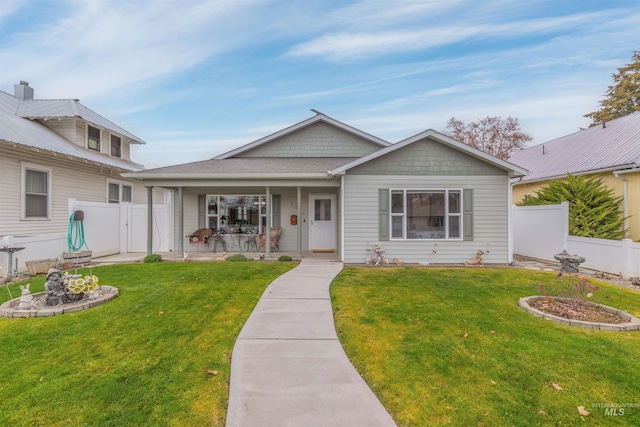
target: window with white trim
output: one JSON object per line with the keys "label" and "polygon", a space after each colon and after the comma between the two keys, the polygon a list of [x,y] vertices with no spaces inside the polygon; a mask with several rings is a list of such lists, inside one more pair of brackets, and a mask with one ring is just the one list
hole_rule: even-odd
{"label": "window with white trim", "polygon": [[96,128],[90,125],[87,125],[87,147],[93,150],[100,151],[100,134],[101,132],[99,128]]}
{"label": "window with white trim", "polygon": [[238,230],[239,229],[245,232],[252,230],[262,233],[266,223],[266,196],[260,195],[206,195],[206,205],[207,227],[214,229],[224,229],[229,232]]}
{"label": "window with white trim", "polygon": [[115,182],[108,182],[108,203],[132,202],[132,186]]}
{"label": "window with white trim", "polygon": [[51,207],[51,177],[52,169],[45,167],[22,163],[22,217],[25,219],[49,219]]}
{"label": "window with white trim", "polygon": [[111,136],[110,134],[111,150],[111,156],[121,158],[122,154],[122,142],[121,138],[117,136],[112,134]]}
{"label": "window with white trim", "polygon": [[462,240],[462,189],[429,190],[417,189],[392,189],[390,193],[390,221],[391,239],[397,240],[430,239],[441,239]]}

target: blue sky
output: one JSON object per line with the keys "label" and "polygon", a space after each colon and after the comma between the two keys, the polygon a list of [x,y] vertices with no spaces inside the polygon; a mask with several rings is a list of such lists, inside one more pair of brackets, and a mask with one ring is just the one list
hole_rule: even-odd
{"label": "blue sky", "polygon": [[536,144],[577,131],[590,123],[583,115],[597,109],[616,69],[630,62],[634,50],[640,50],[640,0],[592,1],[588,0],[518,1],[441,0],[437,1],[373,0],[353,1],[287,0],[0,0],[0,89],[13,94],[13,84],[26,79],[35,90],[35,98],[79,98],[81,102],[149,143],[133,149],[133,160],[152,167],[207,159],[312,116],[311,108],[393,143],[427,129],[443,130],[450,116],[470,122],[486,116],[517,117]]}

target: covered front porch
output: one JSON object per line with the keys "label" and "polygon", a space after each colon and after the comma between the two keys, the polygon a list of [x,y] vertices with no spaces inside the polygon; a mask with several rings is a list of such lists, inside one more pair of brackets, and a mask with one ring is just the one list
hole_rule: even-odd
{"label": "covered front porch", "polygon": [[[250,257],[268,259],[285,254],[297,259],[316,253],[334,253],[339,259],[342,252],[342,194],[340,178],[325,176],[320,180],[301,180],[294,182],[273,181],[266,185],[257,185],[257,182],[216,180],[205,183],[183,182],[177,187],[156,183],[164,188],[172,190],[174,203],[173,240],[171,247],[176,256],[220,258],[225,249],[229,254],[242,253]],[[203,229],[212,233],[206,245],[201,241],[193,241],[191,237],[195,231]],[[154,246],[152,229],[153,221],[150,212],[147,242],[148,254]],[[267,237],[273,235],[272,231],[280,234],[276,247],[266,243]],[[153,186],[146,182],[148,190],[148,206],[153,206]],[[262,244],[251,243],[251,238],[260,241],[255,235],[262,236]]]}

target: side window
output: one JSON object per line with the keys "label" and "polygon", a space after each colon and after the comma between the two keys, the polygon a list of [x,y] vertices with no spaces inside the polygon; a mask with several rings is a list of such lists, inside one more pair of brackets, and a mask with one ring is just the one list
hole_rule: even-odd
{"label": "side window", "polygon": [[118,137],[114,135],[111,135],[110,140],[111,138],[111,148],[110,152],[111,156],[121,158],[122,156],[122,143],[121,138]]}
{"label": "side window", "polygon": [[22,164],[22,217],[25,219],[49,219],[51,207],[51,168],[36,166],[38,165]]}
{"label": "side window", "polygon": [[111,203],[119,203],[120,201],[120,188],[119,184],[115,183],[109,183],[108,186],[108,202]]}
{"label": "side window", "polygon": [[100,129],[96,128],[92,126],[88,125],[88,131],[87,136],[88,134],[87,144],[88,148],[93,150],[100,151]]}
{"label": "side window", "polygon": [[108,203],[132,202],[132,186],[115,182],[108,182]]}

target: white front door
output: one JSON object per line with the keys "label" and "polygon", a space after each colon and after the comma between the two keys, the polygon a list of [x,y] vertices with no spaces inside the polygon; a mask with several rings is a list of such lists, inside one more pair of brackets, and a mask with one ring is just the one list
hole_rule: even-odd
{"label": "white front door", "polygon": [[310,221],[309,225],[310,229],[310,250],[335,250],[336,242],[336,207],[335,205],[336,195],[310,195]]}

